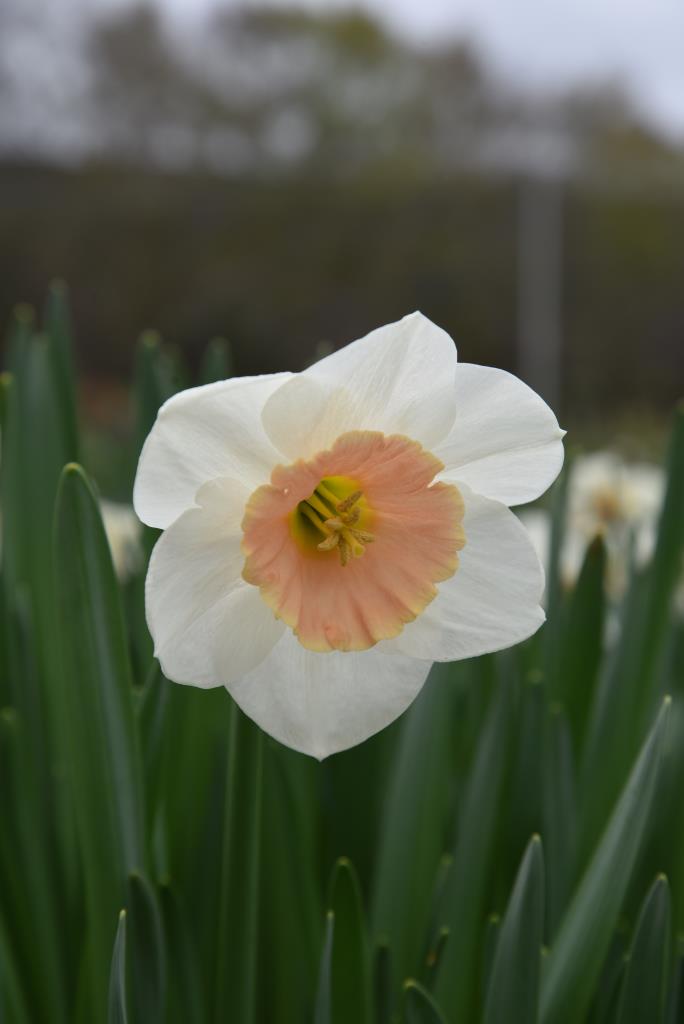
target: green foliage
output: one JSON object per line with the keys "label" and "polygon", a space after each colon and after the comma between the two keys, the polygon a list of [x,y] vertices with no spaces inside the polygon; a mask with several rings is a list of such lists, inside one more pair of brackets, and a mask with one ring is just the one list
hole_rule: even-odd
{"label": "green foliage", "polygon": [[[0,592],[0,1020],[4,1024],[266,1024],[498,1024],[625,1024],[675,1022],[684,1014],[682,951],[670,943],[681,931],[684,902],[684,834],[679,807],[684,776],[683,635],[673,599],[684,540],[684,415],[677,413],[671,447],[668,488],[654,558],[634,579],[622,606],[608,606],[603,587],[604,551],[599,540],[590,545],[578,583],[568,594],[552,572],[549,620],[544,632],[517,650],[435,669],[423,691],[399,722],[357,748],[321,765],[264,737],[221,690],[203,691],[168,683],[148,650],[141,597],[145,566],[123,587],[116,579],[89,473],[73,462],[77,441],[66,299],[60,286],[52,294],[42,336],[25,309],[11,331],[11,373],[1,378],[3,559]],[[138,431],[125,460],[133,465],[144,433],[183,375],[157,338],[141,342],[136,389]],[[218,345],[204,363],[204,381],[228,373],[227,350]],[[563,485],[557,489],[555,548],[563,535]]]}

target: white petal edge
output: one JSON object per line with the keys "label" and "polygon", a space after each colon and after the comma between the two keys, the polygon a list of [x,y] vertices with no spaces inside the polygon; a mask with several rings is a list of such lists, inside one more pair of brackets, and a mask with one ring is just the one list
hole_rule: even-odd
{"label": "white petal edge", "polygon": [[378,645],[383,651],[439,661],[448,661],[468,658],[510,647],[532,635],[544,621],[545,616],[540,603],[544,587],[544,571],[529,536],[517,517],[504,505],[478,495],[463,484],[465,545],[460,554],[460,564],[453,577],[439,585],[437,596],[416,620],[408,624],[397,638]]}
{"label": "white petal edge", "polygon": [[202,506],[185,511],[162,535],[152,553],[146,581],[146,604],[147,622],[155,644],[155,653],[166,676],[176,682],[207,688],[226,684],[227,680],[246,673],[267,656],[285,628],[273,615],[262,600],[257,589],[245,583],[241,576],[244,558],[241,548],[240,522],[248,492],[236,481],[218,480],[204,486],[197,495]]}
{"label": "white petal edge", "polygon": [[305,458],[330,447],[339,435],[351,430],[375,430],[406,435],[430,449],[448,434],[457,413],[453,389],[457,370],[457,349],[448,334],[417,311],[397,322],[382,327],[326,357],[281,386],[266,402],[263,413],[263,424],[273,444],[290,460]]}
{"label": "white petal edge", "polygon": [[456,375],[456,418],[448,436],[434,448],[434,454],[446,465],[440,479],[466,482],[474,491],[510,506],[530,502],[544,492],[557,476],[562,466],[564,454],[562,439],[564,435],[553,412],[538,394],[512,374],[496,368],[460,363]]}
{"label": "white petal edge", "polygon": [[231,476],[245,482],[251,490],[268,481],[272,467],[282,459],[265,435],[261,420],[262,409],[268,398],[292,374],[282,373],[252,377],[236,378],[186,390],[170,398],[161,408],[140,456],[134,487],[133,500],[136,513],[141,520],[151,526],[164,529],[194,503],[195,496],[201,485],[213,478]]}
{"label": "white petal edge", "polygon": [[227,685],[229,691],[243,711],[265,731],[285,745],[321,760],[330,755],[360,743],[392,722],[411,704],[421,689],[430,670],[431,662],[382,653],[376,648],[362,652],[335,652],[322,654],[306,650],[288,629],[265,660],[247,675]]}

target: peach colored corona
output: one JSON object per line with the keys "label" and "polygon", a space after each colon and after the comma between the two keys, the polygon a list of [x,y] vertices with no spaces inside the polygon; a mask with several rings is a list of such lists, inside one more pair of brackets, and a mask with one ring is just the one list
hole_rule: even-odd
{"label": "peach colored corona", "polygon": [[141,454],[134,492],[135,510],[145,523],[165,530],[152,553],[146,585],[147,616],[157,656],[168,678],[202,687],[224,685],[244,711],[281,742],[319,758],[358,743],[396,718],[418,694],[433,662],[469,657],[514,644],[533,633],[542,621],[543,572],[528,536],[508,506],[533,500],[552,482],[563,463],[562,432],[547,405],[523,383],[501,370],[458,363],[454,344],[446,333],[417,312],[336,352],[301,373],[233,379],[183,392],[164,404]]}

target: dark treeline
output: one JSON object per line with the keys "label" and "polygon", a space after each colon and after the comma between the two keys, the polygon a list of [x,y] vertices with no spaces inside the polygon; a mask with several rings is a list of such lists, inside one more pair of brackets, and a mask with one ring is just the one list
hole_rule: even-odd
{"label": "dark treeline", "polygon": [[[352,11],[319,16],[295,10],[220,11],[183,38],[146,5],[82,25],[72,63],[73,96],[56,89],[26,106],[25,81],[7,72],[16,5],[3,5],[0,65],[4,101],[0,129],[0,314],[7,319],[17,300],[40,303],[47,281],[58,274],[71,284],[82,368],[91,375],[128,376],[139,329],[153,325],[193,363],[211,335],[229,337],[240,374],[304,365],[322,344],[337,345],[418,307],[455,335],[464,359],[518,368],[517,295],[521,180],[552,176],[562,193],[562,401],[578,416],[640,403],[664,413],[681,392],[684,378],[684,181],[682,152],[641,119],[614,85],[579,94],[529,100],[496,83],[470,46],[457,40],[422,49],[394,37],[367,15]],[[37,20],[33,26],[38,41],[48,28]]]}

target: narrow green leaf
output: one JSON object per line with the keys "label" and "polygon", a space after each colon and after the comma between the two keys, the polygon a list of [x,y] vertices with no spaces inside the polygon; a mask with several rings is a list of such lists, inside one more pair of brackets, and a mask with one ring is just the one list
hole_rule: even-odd
{"label": "narrow green leaf", "polygon": [[137,440],[136,449],[138,453],[154,423],[159,409],[163,403],[175,393],[176,389],[173,364],[168,354],[162,346],[160,335],[156,331],[148,330],[141,335],[137,350],[134,383],[136,410],[136,430]]}
{"label": "narrow green leaf", "polygon": [[540,1016],[542,1024],[561,1024],[569,1019],[581,1019],[591,997],[632,872],[643,841],[654,795],[665,737],[670,702],[667,698],[635,764],[629,779],[606,827],[597,849],[580,882],[546,962],[542,979]]}
{"label": "narrow green leaf", "polygon": [[[34,749],[33,739],[19,714],[12,707],[0,710],[0,787],[3,827],[0,833],[0,914],[6,914],[15,955],[39,1018],[48,1016],[57,1024],[68,1019],[67,971],[69,947],[69,922],[63,919],[66,910],[59,902],[59,877],[48,797],[50,782],[43,773],[39,750]],[[32,692],[30,676],[24,676],[28,694]]]}
{"label": "narrow green leaf", "polygon": [[543,652],[543,665],[545,678],[550,679],[553,692],[560,670],[560,660],[563,593],[560,566],[561,553],[565,532],[568,482],[570,478],[572,459],[572,453],[567,453],[562,470],[551,491],[551,530],[549,558],[546,574],[547,623],[541,637]]}
{"label": "narrow green leaf", "polygon": [[623,979],[628,947],[626,934],[621,921],[618,922],[605,957],[587,1016],[588,1024],[614,1024]]}
{"label": "narrow green leaf", "polygon": [[310,758],[275,743],[265,743],[265,800],[262,884],[264,895],[262,972],[269,982],[264,988],[264,1018],[271,1024],[288,1024],[292,1021],[308,1019],[311,1013],[312,993],[316,990],[324,923],[321,912],[325,894],[320,872],[321,817],[320,812],[320,766]]}
{"label": "narrow green leaf", "polygon": [[212,339],[208,344],[203,355],[200,367],[199,378],[200,384],[207,384],[227,379],[233,375],[233,358],[230,344],[226,339],[217,337]]}
{"label": "narrow green leaf", "polygon": [[538,836],[533,836],[524,855],[501,927],[487,991],[484,1018],[484,1024],[537,1024],[539,986],[544,910],[544,871],[542,845]]}
{"label": "narrow green leaf", "polygon": [[390,967],[391,955],[387,942],[380,941],[373,954],[373,986],[375,1018],[376,1024],[390,1024],[392,1017],[393,992],[391,986],[391,971]]}
{"label": "narrow green leaf", "polygon": [[221,1024],[232,1017],[244,1024],[251,1024],[256,1014],[260,855],[262,820],[262,731],[233,704],[227,758],[227,775],[222,850],[221,889],[218,904],[218,940],[217,945],[215,1022]]}
{"label": "narrow green leaf", "polygon": [[22,352],[28,340],[35,331],[35,314],[32,307],[24,303],[20,303],[13,309],[6,340],[5,351],[5,370],[14,375],[17,371]]}
{"label": "narrow green leaf", "polygon": [[351,1020],[360,1024],[370,1024],[372,1018],[368,942],[365,928],[359,883],[352,865],[346,858],[340,858],[335,865],[331,881],[329,905],[335,916],[335,929],[332,959],[333,1024],[345,1024]]}
{"label": "narrow green leaf", "polygon": [[606,560],[606,548],[602,537],[598,536],[588,546],[577,583],[570,596],[565,625],[562,632],[560,665],[554,697],[566,709],[576,748],[580,748],[596,684],[602,649],[605,600],[604,579]]}
{"label": "narrow green leaf", "polygon": [[164,1021],[167,985],[165,943],[161,915],[155,892],[147,881],[140,874],[134,873],[129,876],[126,896],[127,926],[126,971],[129,993],[129,1009],[131,1024],[147,1024],[151,1021]]}
{"label": "narrow green leaf", "polygon": [[668,995],[666,1017],[667,1024],[680,1024],[684,1019],[684,939],[678,935],[674,966]]}
{"label": "narrow green leaf", "polygon": [[582,792],[585,809],[582,831],[584,852],[594,839],[619,788],[626,769],[639,745],[649,718],[657,701],[661,675],[658,669],[665,650],[670,625],[672,596],[680,575],[684,546],[684,403],[676,411],[667,460],[667,488],[659,523],[655,552],[644,574],[635,578],[630,595],[620,645],[597,690],[582,761]]}
{"label": "narrow green leaf", "polygon": [[452,721],[453,689],[449,666],[436,666],[419,696],[404,716],[392,768],[381,827],[372,901],[372,924],[374,937],[385,937],[392,951],[392,988],[398,994],[402,980],[417,973],[430,919],[431,897],[443,850],[444,834],[448,811],[450,746],[452,737]]}
{"label": "narrow green leaf", "polygon": [[189,923],[179,897],[172,885],[167,883],[160,887],[160,900],[167,944],[167,955],[169,986],[167,1009],[170,1024],[203,1024],[207,1019],[197,957],[197,949],[192,940]]}
{"label": "narrow green leaf", "polygon": [[470,1019],[477,989],[480,950],[487,909],[486,903],[491,870],[497,847],[497,830],[511,724],[511,693],[508,687],[500,686],[495,693],[479,743],[462,802],[452,868],[449,874],[443,908],[443,923],[449,927],[450,932],[435,985],[435,996],[451,1020]]}
{"label": "narrow green leaf", "polygon": [[413,979],[409,979],[404,983],[403,998],[403,1024],[447,1024],[446,1019],[435,1000],[426,989]]}
{"label": "narrow green leaf", "polygon": [[73,440],[75,430],[72,420],[73,410],[65,411],[60,395],[55,348],[49,338],[38,336],[26,336],[17,355],[17,364],[7,391],[1,464],[3,516],[2,521],[3,577],[7,592],[12,601],[20,585],[27,588],[35,631],[36,656],[43,682],[46,713],[54,734],[51,738],[57,752],[60,748],[59,705],[54,674],[55,618],[52,567],[52,523],[55,498],[62,467],[75,456]]}
{"label": "narrow green leaf", "polygon": [[77,407],[75,377],[73,361],[73,333],[67,288],[64,282],[56,280],[49,285],[44,318],[44,332],[51,339],[55,354],[55,371],[64,411],[64,418],[70,432],[69,443],[73,453],[72,458],[78,458],[78,438],[76,424],[76,411]]}
{"label": "narrow green leaf", "polygon": [[482,981],[481,990],[486,993],[489,983],[494,962],[498,940],[501,928],[501,916],[497,913],[491,913],[488,918],[486,924],[483,943],[482,964]]}
{"label": "narrow green leaf", "polygon": [[545,725],[544,736],[544,758],[542,776],[543,802],[543,833],[545,838],[546,860],[546,917],[549,940],[552,940],[571,891],[576,868],[577,820],[575,770],[570,730],[562,707],[555,706],[550,709]]}
{"label": "narrow green leaf", "polygon": [[669,957],[670,923],[670,891],[666,876],[659,876],[646,896],[638,918],[630,951],[618,1011],[617,1024],[642,1024],[647,1021],[651,1024],[662,1024],[665,1011],[665,996]]}
{"label": "narrow green leaf", "polygon": [[[0,711],[0,794],[2,810],[2,828],[0,832],[0,1023],[11,1024],[16,1020],[28,1024],[36,1017],[47,1016],[52,991],[51,978],[44,978],[42,972],[58,969],[60,965],[47,963],[45,957],[53,951],[48,943],[41,947],[39,934],[35,933],[27,914],[27,899],[30,895],[30,882],[22,861],[24,850],[17,840],[22,808],[26,804],[25,793],[18,772],[21,766],[18,755],[19,725],[15,710],[4,706]],[[63,1012],[58,1002],[57,1007],[58,1018]]]}
{"label": "narrow green leaf", "polygon": [[111,963],[108,998],[108,1024],[130,1024],[127,1010],[126,947],[126,910],[121,910],[119,917]]}
{"label": "narrow green leaf", "polygon": [[332,998],[332,959],[335,924],[335,917],[333,912],[329,911],[326,917],[326,924],[324,941],[320,964],[318,985],[314,1017],[314,1024],[332,1024],[333,1020],[332,1011],[333,1007]]}
{"label": "narrow green leaf", "polygon": [[63,695],[69,730],[70,774],[85,884],[89,928],[88,947],[90,953],[95,1015],[103,1013],[106,1002],[107,969],[117,911],[123,902],[127,874],[144,867],[143,801],[132,705],[130,670],[118,589],[97,501],[83,470],[72,463],[65,468],[59,487],[55,521],[55,562],[63,670]]}

